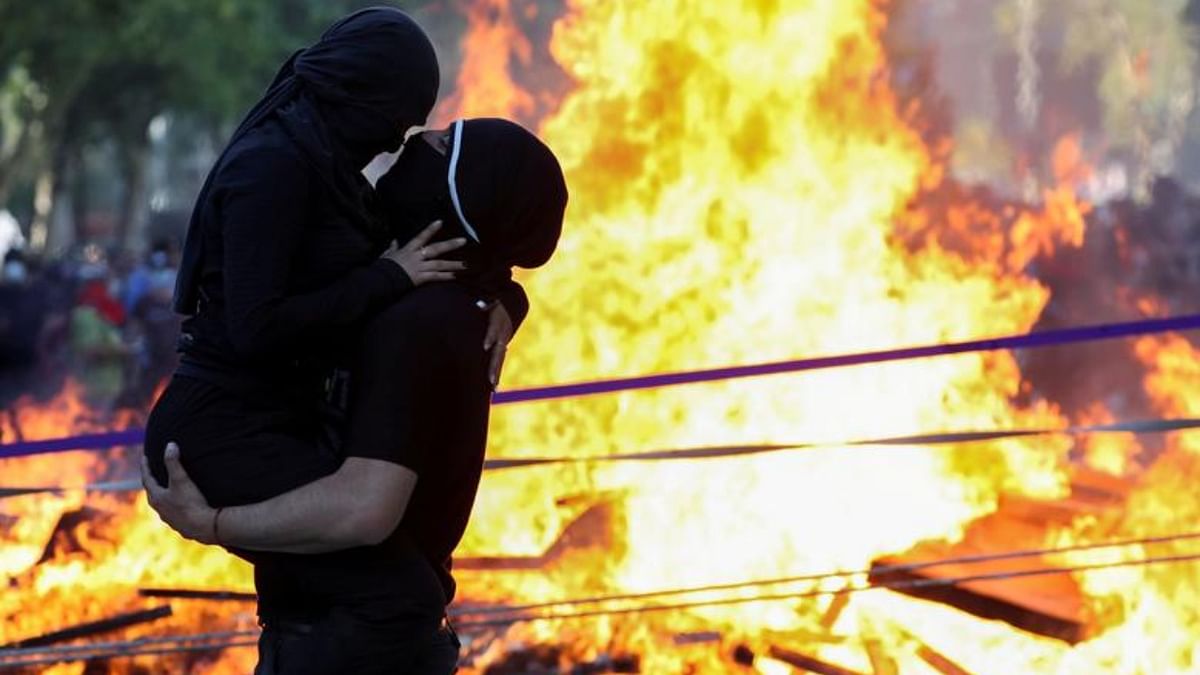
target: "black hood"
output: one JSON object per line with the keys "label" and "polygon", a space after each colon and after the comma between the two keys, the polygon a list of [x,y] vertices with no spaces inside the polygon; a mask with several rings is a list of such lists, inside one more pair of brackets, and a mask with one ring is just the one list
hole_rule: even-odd
{"label": "black hood", "polygon": [[509,267],[535,268],[545,264],[554,252],[561,234],[568,193],[562,170],[553,152],[531,132],[511,121],[493,118],[481,118],[456,122],[452,127],[453,137],[449,173],[451,198],[458,216],[469,233],[500,262]]}
{"label": "black hood", "polygon": [[406,14],[394,8],[380,7],[360,10],[334,23],[315,44],[292,55],[281,68],[266,93],[241,122],[212,169],[196,201],[185,244],[174,303],[176,311],[189,315],[195,311],[203,256],[202,219],[208,205],[212,178],[220,169],[230,147],[268,118],[277,118],[304,159],[325,183],[337,208],[352,221],[369,230],[376,223],[367,205],[369,189],[359,171],[375,155],[398,147],[407,128],[424,123],[436,99],[440,76],[435,51],[425,32]]}

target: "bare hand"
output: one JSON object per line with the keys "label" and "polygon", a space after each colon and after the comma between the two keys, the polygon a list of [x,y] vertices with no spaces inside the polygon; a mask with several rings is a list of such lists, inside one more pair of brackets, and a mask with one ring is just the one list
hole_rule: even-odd
{"label": "bare hand", "polygon": [[497,387],[508,346],[514,335],[514,326],[511,318],[502,303],[496,302],[489,308],[489,320],[483,346],[484,350],[491,352],[489,367],[489,378],[493,391]]}
{"label": "bare hand", "polygon": [[179,447],[174,443],[168,443],[163,457],[168,473],[169,487],[160,486],[151,473],[147,458],[143,455],[141,462],[142,483],[151,506],[165,523],[185,538],[206,544],[216,543],[215,512],[183,468],[179,456]]}
{"label": "bare hand", "polygon": [[439,220],[432,223],[402,248],[394,241],[387,251],[382,254],[381,258],[389,260],[400,266],[416,286],[433,281],[445,281],[454,279],[454,272],[466,269],[465,264],[457,261],[439,260],[437,258],[466,244],[466,238],[459,238],[432,244],[427,244],[443,223]]}

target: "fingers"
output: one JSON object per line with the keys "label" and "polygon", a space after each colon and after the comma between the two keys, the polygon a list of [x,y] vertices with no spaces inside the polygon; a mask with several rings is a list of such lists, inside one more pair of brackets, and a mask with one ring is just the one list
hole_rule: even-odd
{"label": "fingers", "polygon": [[401,250],[406,251],[414,251],[426,245],[426,244],[442,226],[442,220],[436,220],[429,225],[409,241]]}
{"label": "fingers", "polygon": [[446,253],[460,248],[468,242],[465,238],[458,238],[432,244],[425,246],[425,254],[426,259],[436,258]]}
{"label": "fingers", "polygon": [[157,481],[153,476],[149,465],[149,461],[147,457],[143,455],[140,462],[141,472],[141,480],[143,487],[147,493],[148,497],[152,503],[156,501],[165,490]]}
{"label": "fingers", "polygon": [[465,263],[458,261],[435,260],[437,261],[428,261],[428,268],[432,271],[462,271],[468,269]]}
{"label": "fingers", "polygon": [[503,364],[507,350],[502,346],[497,346],[491,353],[489,368],[489,381],[493,390],[497,387]]}
{"label": "fingers", "polygon": [[483,346],[485,351],[490,350],[501,342],[501,338],[503,333],[503,322],[496,312],[489,310],[489,318]]}
{"label": "fingers", "polygon": [[511,319],[503,305],[497,301],[492,303],[489,307],[489,319],[483,349],[488,350],[495,346],[505,349],[513,336],[513,328]]}
{"label": "fingers", "polygon": [[164,460],[168,475],[168,485],[173,486],[177,486],[190,482],[190,478],[184,469],[180,460],[180,450],[176,443],[170,442],[167,446],[164,456]]}

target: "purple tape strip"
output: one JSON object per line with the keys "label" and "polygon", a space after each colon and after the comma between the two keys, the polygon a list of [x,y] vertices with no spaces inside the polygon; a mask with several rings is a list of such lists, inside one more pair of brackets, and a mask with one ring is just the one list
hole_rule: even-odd
{"label": "purple tape strip", "polygon": [[[761,376],[973,352],[1042,347],[1194,329],[1200,328],[1200,314],[1176,317],[1044,331],[1033,333],[987,339],[750,365],[632,377],[498,392],[492,398],[494,404],[529,402]],[[72,450],[99,449],[141,443],[145,434],[143,429],[128,429],[118,432],[0,445],[0,459],[5,458]]]}
{"label": "purple tape strip", "polygon": [[141,444],[144,438],[144,429],[132,428],[120,431],[92,434],[63,438],[29,441],[0,445],[0,459],[14,457],[78,450],[89,450],[104,449],[121,446]]}
{"label": "purple tape strip", "polygon": [[511,403],[581,396],[760,376],[972,352],[1049,346],[1200,328],[1200,314],[1178,317],[1045,331],[1006,337],[824,357],[811,358],[770,363],[615,379],[499,392],[493,396],[493,404]]}

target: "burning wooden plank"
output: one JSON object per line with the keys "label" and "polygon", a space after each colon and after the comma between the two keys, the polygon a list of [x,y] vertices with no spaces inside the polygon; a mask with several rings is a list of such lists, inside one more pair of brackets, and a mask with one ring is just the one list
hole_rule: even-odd
{"label": "burning wooden plank", "polygon": [[767,652],[770,657],[806,671],[820,675],[861,675],[860,673],[825,662],[789,649],[772,645]]}
{"label": "burning wooden plank", "polygon": [[886,651],[884,647],[878,639],[868,638],[862,641],[863,647],[870,661],[872,668],[872,675],[900,675],[900,671],[896,662]]}
{"label": "burning wooden plank", "polygon": [[118,615],[105,619],[80,624],[5,645],[1,648],[25,648],[45,646],[123,629],[172,616],[172,609],[168,604],[157,607]]}
{"label": "burning wooden plank", "polygon": [[[114,517],[112,513],[87,506],[83,506],[77,509],[63,513],[56,524],[38,561],[39,564],[70,554],[90,554],[89,548],[85,544],[88,536],[97,537],[98,533],[112,531],[104,525],[110,524]],[[82,534],[86,528],[88,534]]]}
{"label": "burning wooden plank", "polygon": [[[1082,605],[1077,588],[1069,578],[1050,581],[1039,576],[1012,579],[954,583],[944,585],[901,588],[897,590],[904,594],[949,605],[982,618],[1000,620],[1027,631],[1075,644],[1086,638],[1086,625],[1082,617]],[[998,561],[969,565],[948,565],[911,571],[882,570],[869,576],[872,584],[888,584],[927,580],[952,579],[971,575],[995,573],[1037,567],[1046,563],[1035,558],[1015,561]],[[930,555],[923,551],[918,555],[909,554],[902,558],[884,558],[875,563],[880,567],[914,563],[967,553],[961,549],[957,548],[942,555]]]}
{"label": "burning wooden plank", "polygon": [[[905,554],[875,560],[870,578],[872,583],[881,584],[925,580],[943,580],[1061,566],[1062,562],[1039,556],[942,565],[911,570],[890,570],[885,568],[1020,549],[1036,549],[1044,546],[1048,523],[1068,523],[1083,515],[1101,516],[1122,503],[1132,485],[1127,481],[1085,469],[1073,470],[1072,493],[1068,498],[1051,502],[1022,499],[1005,499],[996,513],[970,524],[961,543],[952,546],[935,542],[919,545]],[[1075,644],[1089,637],[1082,593],[1070,574],[1052,574],[1004,579],[972,581],[899,589],[904,594],[949,605],[983,618],[1000,620],[1026,631]]]}
{"label": "burning wooden plank", "polygon": [[943,675],[972,675],[971,673],[960,666],[956,663],[927,645],[922,644],[917,648],[917,653],[920,658]]}
{"label": "burning wooden plank", "polygon": [[222,590],[180,589],[158,588],[139,588],[138,593],[140,597],[171,599],[248,602],[257,600],[256,593]]}
{"label": "burning wooden plank", "polygon": [[10,487],[8,488],[0,488],[0,499],[24,496],[32,494],[38,494],[51,491],[50,489],[35,487]]}
{"label": "burning wooden plank", "polygon": [[453,562],[455,570],[535,570],[544,568],[557,561],[570,550],[602,546],[606,545],[613,518],[613,505],[609,503],[601,503],[593,505],[568,525],[554,543],[543,553],[537,556],[479,557],[456,557]]}

